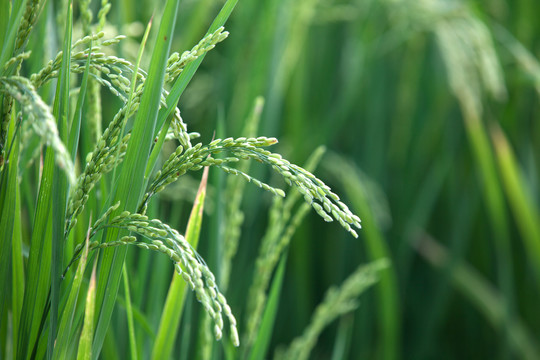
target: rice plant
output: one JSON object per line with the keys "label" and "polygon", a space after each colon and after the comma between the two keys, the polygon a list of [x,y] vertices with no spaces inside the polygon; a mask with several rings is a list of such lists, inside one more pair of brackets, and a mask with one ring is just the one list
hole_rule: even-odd
{"label": "rice plant", "polygon": [[0,284],[0,359],[58,359],[277,359],[540,358],[540,314],[537,309],[540,270],[538,97],[540,80],[538,6],[533,0],[479,2],[470,0],[202,0],[198,1],[16,0],[0,2]]}
{"label": "rice plant", "polygon": [[[107,34],[107,17],[112,4],[102,0],[95,20],[90,1],[49,4],[38,1],[22,1],[3,4],[6,17],[0,77],[2,100],[2,130],[1,134],[2,282],[7,289],[1,303],[2,353],[6,358],[107,358],[113,312],[121,297],[126,311],[122,311],[128,324],[129,357],[169,358],[177,338],[166,335],[172,325],[176,333],[186,306],[186,287],[190,288],[204,313],[198,326],[203,335],[211,327],[215,340],[221,340],[224,332],[229,338],[224,348],[229,357],[250,356],[271,339],[272,331],[261,311],[276,305],[276,297],[268,306],[263,299],[252,313],[246,333],[247,343],[236,356],[234,348],[240,346],[239,324],[226,297],[219,287],[231,283],[216,275],[196,249],[200,235],[209,168],[219,170],[253,184],[279,198],[286,196],[284,191],[247,174],[247,168],[236,163],[256,160],[270,169],[295,191],[288,200],[287,210],[271,227],[273,242],[282,243],[270,253],[273,260],[253,277],[266,279],[257,286],[257,293],[266,294],[274,270],[298,224],[310,207],[327,222],[335,221],[356,238],[361,221],[326,184],[309,171],[268,150],[278,139],[255,135],[257,114],[253,115],[248,123],[249,137],[227,137],[198,143],[199,133],[189,133],[177,103],[206,54],[230,35],[223,27],[237,1],[226,1],[202,39],[188,51],[171,52],[179,1],[167,1],[159,18],[148,23],[135,59],[130,61],[117,50],[125,36]],[[138,310],[142,304],[131,296],[130,285],[139,274],[129,271],[126,265],[130,246],[145,251],[153,250],[173,264],[175,272],[168,295],[179,301],[163,305],[160,324],[149,325],[153,345],[138,337],[135,327],[152,322],[151,315]],[[204,175],[184,235],[158,218],[160,193],[188,174],[203,169]],[[376,280],[376,271],[367,268],[359,273],[367,276],[350,279],[342,300],[336,299],[341,314],[352,310],[351,302]],[[202,335],[189,350],[201,357],[216,356],[218,349]],[[230,267],[237,248],[227,236],[228,254],[217,267]],[[40,43],[30,35],[43,36],[50,21],[62,29]],[[295,218],[290,209],[300,196],[306,204]],[[244,191],[233,181],[230,196],[239,196]],[[39,55],[57,52],[50,61],[43,63]],[[158,28],[152,43],[147,41],[154,23]],[[277,292],[283,279],[283,259],[280,276],[275,278]],[[141,59],[150,58],[148,70],[142,69]],[[240,212],[238,199],[230,213]],[[104,101],[104,96],[113,96],[117,101]],[[360,286],[351,295],[349,286]],[[119,294],[122,279],[124,284],[123,296]],[[169,278],[166,269],[159,276]],[[188,336],[184,330],[178,341]],[[224,223],[239,227],[231,220]],[[114,347],[123,348],[121,340]]]}

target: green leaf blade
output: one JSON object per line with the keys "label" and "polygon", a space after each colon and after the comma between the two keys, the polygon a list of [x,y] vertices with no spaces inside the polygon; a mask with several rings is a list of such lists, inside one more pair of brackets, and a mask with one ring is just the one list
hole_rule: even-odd
{"label": "green leaf blade", "polygon": [[[165,70],[180,0],[167,0],[158,33],[158,40],[152,56],[151,65],[145,84],[139,110],[136,116],[134,125],[119,178],[118,183],[132,185],[118,188],[114,198],[114,202],[120,201],[121,206],[113,216],[124,210],[135,211],[144,189],[144,173],[146,168],[154,134],[162,89]],[[103,344],[114,306],[119,286],[122,268],[126,253],[126,247],[112,250],[105,250],[99,273],[96,303],[98,314],[95,337],[93,344],[92,357],[96,359]],[[119,233],[115,228],[107,232],[106,242],[117,240]]]}

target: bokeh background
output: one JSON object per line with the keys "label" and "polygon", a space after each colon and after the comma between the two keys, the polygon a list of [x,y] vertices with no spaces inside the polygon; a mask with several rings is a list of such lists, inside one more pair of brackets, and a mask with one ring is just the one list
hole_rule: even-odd
{"label": "bokeh background", "polygon": [[[334,223],[326,223],[312,211],[292,239],[271,349],[300,335],[328,287],[342,282],[358,265],[382,257],[391,259],[392,266],[371,290],[362,295],[359,310],[345,316],[324,331],[312,354],[313,359],[347,358],[352,359],[533,359],[539,357],[540,321],[540,227],[539,204],[540,126],[538,121],[540,88],[540,38],[539,5],[533,0],[455,1],[451,0],[240,0],[227,24],[230,37],[207,56],[180,102],[183,120],[207,142],[214,136],[239,136],[258,95],[265,99],[258,135],[277,137],[281,142],[272,149],[301,166],[316,148],[323,144],[327,150],[315,174],[331,186],[364,222],[357,240]],[[243,202],[246,218],[227,296],[241,318],[258,248],[265,229],[271,196],[248,184]],[[173,51],[190,49],[203,36],[223,2],[214,0],[182,1]],[[152,294],[145,294],[145,281],[133,279],[134,298],[140,297],[151,324],[159,318],[171,268],[168,260],[149,255],[145,261],[155,270],[144,278],[153,284]],[[135,45],[152,13],[159,17],[160,1],[113,1],[111,24],[132,24],[117,31],[131,34]],[[200,253],[212,264],[223,206],[218,185],[225,180],[213,171]],[[196,175],[184,181],[175,196],[188,201],[161,200],[160,218],[182,229],[200,176]],[[251,173],[285,189],[285,184],[256,166]],[[130,257],[134,268],[144,254]],[[115,353],[104,344],[104,358]],[[128,40],[122,50],[128,55],[132,51]]]}

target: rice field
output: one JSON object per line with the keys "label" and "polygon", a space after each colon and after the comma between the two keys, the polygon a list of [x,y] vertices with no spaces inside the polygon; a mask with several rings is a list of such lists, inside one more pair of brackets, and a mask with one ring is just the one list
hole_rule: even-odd
{"label": "rice field", "polygon": [[460,0],[209,0],[75,1],[13,0],[0,3],[0,359],[461,359],[465,358],[540,359],[540,190],[540,128],[538,124],[540,81],[538,4],[531,0],[481,2]]}

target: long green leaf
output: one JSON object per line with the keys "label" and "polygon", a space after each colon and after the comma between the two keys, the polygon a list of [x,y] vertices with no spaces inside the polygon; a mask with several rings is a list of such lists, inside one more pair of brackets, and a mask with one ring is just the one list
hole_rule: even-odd
{"label": "long green leaf", "polygon": [[338,360],[346,358],[346,354],[348,354],[350,346],[352,336],[353,332],[353,316],[343,316],[339,322],[338,329],[333,350],[332,355],[332,360]]}
{"label": "long green leaf", "polygon": [[[134,319],[133,309],[131,295],[129,285],[129,277],[125,261],[122,267],[122,274],[124,281],[126,312],[128,324],[128,329],[130,349],[132,359],[137,359],[137,346],[135,334]],[[127,104],[127,109],[122,130],[119,134],[123,134],[125,125],[128,119],[128,114],[132,104],[137,81],[137,76],[146,44],[152,25],[152,18],[147,26],[140,46],[131,81],[131,84],[129,96]],[[158,152],[157,148],[161,149],[162,143],[154,145],[154,149]],[[118,149],[116,155],[117,161],[120,154],[120,149]],[[115,178],[116,168],[113,173],[113,178]],[[145,174],[145,182],[147,176]]]}
{"label": "long green leaf", "polygon": [[[21,22],[26,6],[27,0],[25,0],[18,2],[12,2],[16,5],[12,9],[11,13],[9,17],[9,21],[6,27],[7,31],[4,36],[1,53],[0,54],[0,64],[3,64],[0,68],[0,75],[4,75],[5,70],[3,66],[12,55],[15,40],[17,35],[17,31]],[[5,12],[8,7],[6,2],[2,2],[2,8]],[[2,16],[2,21],[8,20],[7,13]]]}
{"label": "long green leaf", "polygon": [[254,345],[249,357],[250,360],[261,360],[267,358],[266,354],[271,340],[272,339],[273,329],[275,323],[284,276],[286,264],[287,253],[284,253],[274,275],[268,299]]}
{"label": "long green leaf", "polygon": [[40,184],[32,233],[27,268],[28,279],[25,289],[21,319],[21,326],[19,332],[17,354],[22,359],[29,359],[37,350],[37,341],[42,330],[42,323],[46,317],[46,304],[49,298],[52,250],[52,222],[50,221],[51,209],[52,188],[55,162],[53,149],[48,148],[46,151]]}
{"label": "long green leaf", "polygon": [[[0,14],[1,18],[0,23],[0,33],[5,34],[9,33],[8,32],[8,28],[11,8],[11,6],[10,2],[6,1],[2,1],[1,3],[0,1]],[[3,52],[4,46],[5,38],[3,37],[1,38],[0,39],[0,48]]]}
{"label": "long green leaf", "polygon": [[[144,189],[143,181],[155,129],[165,70],[178,10],[179,0],[168,0],[166,4],[158,33],[156,46],[153,52],[150,69],[145,84],[138,113],[135,119],[134,125],[122,168],[118,181],[119,184],[130,184],[130,186],[119,187],[114,197],[114,203],[120,201],[121,206],[113,216],[124,210],[135,212]],[[127,249],[123,247],[117,249],[104,251],[99,273],[96,304],[97,304],[98,318],[92,353],[92,357],[96,359],[103,344],[114,306],[121,276],[121,272]],[[114,229],[107,232],[106,242],[116,240],[119,234],[118,230]]]}
{"label": "long green leaf", "polygon": [[[69,135],[68,150],[70,151],[72,160],[75,164],[75,160],[77,152],[80,134],[81,124],[83,115],[84,103],[88,83],[88,79],[90,72],[90,65],[92,58],[92,53],[90,52],[87,59],[86,66],[81,83],[80,88],[79,94],[70,127]],[[92,43],[89,44],[92,46]]]}
{"label": "long green leaf", "polygon": [[[194,61],[187,65],[174,84],[166,100],[167,106],[161,109],[159,113],[158,125],[157,129],[160,129],[166,120],[172,113],[177,104],[180,97],[205,57],[204,53]],[[224,25],[238,2],[238,0],[227,0],[209,28],[206,35],[211,34],[219,28]]]}
{"label": "long green leaf", "polygon": [[537,279],[540,282],[540,249],[540,214],[538,209],[531,200],[531,196],[527,192],[527,188],[513,152],[503,132],[497,125],[493,125],[491,134],[497,157],[499,168],[508,200],[512,208],[519,229],[521,233],[524,244],[531,259],[531,263],[536,271]]}
{"label": "long green leaf", "polygon": [[[52,206],[53,214],[52,252],[51,269],[51,297],[49,338],[47,351],[48,359],[52,357],[56,337],[58,317],[58,308],[60,300],[60,284],[63,265],[65,238],[64,234],[67,202],[67,198],[69,191],[69,186],[66,175],[57,168],[54,173],[53,196],[53,202]],[[54,101],[53,114],[57,120],[57,125],[60,138],[66,144],[68,140],[68,125],[67,121],[69,114],[69,92],[71,60],[71,46],[73,14],[72,4],[70,0],[68,5],[68,9],[66,27],[64,34],[64,41],[62,63]]]}
{"label": "long green leaf", "polygon": [[[21,316],[21,327],[19,332],[18,347],[18,354],[23,358],[30,358],[31,354],[36,351],[37,341],[42,330],[41,324],[46,316],[46,305],[49,299],[50,281],[50,265],[51,251],[50,240],[52,236],[52,230],[51,223],[46,221],[50,215],[50,190],[44,190],[49,186],[43,185],[40,189],[40,193],[38,197],[38,207],[36,213],[36,219],[39,215],[44,214],[41,220],[35,221],[34,230],[32,238],[34,239],[31,246],[29,256],[28,277]],[[53,170],[52,165],[54,160],[47,156],[47,162],[49,165],[44,172],[42,183],[51,184],[52,180]],[[34,234],[42,234],[38,241],[38,236]]]}
{"label": "long green leaf", "polygon": [[[25,285],[24,271],[22,234],[21,211],[20,189],[18,185],[15,188],[16,194],[14,218],[14,224],[12,242],[12,258],[11,262],[12,280],[12,309],[13,327],[12,331],[13,337],[12,347],[14,352],[13,358],[17,358],[17,354],[15,352],[17,348],[17,339],[19,327],[20,317],[23,301]],[[14,148],[11,157],[12,161],[18,157],[19,146],[18,141]],[[10,187],[8,184],[8,190]]]}
{"label": "long green leaf", "polygon": [[[12,261],[14,256],[18,257],[22,254],[15,254],[15,242],[18,242],[18,249],[20,252],[20,238],[16,239],[14,223],[16,220],[20,224],[20,218],[16,217],[18,186],[17,181],[18,169],[20,136],[16,132],[15,119],[17,118],[13,115],[7,139],[9,144],[13,142],[14,146],[7,163],[0,175],[0,181],[3,185],[0,191],[0,235],[2,239],[0,242],[0,279],[6,288],[6,294],[10,294],[10,288],[15,297],[15,290],[19,296],[20,284],[12,283],[10,277],[11,271],[16,271],[20,275],[19,269],[15,269],[15,265]],[[0,321],[7,317],[8,312],[9,296],[0,296]],[[12,309],[20,311],[18,300],[12,304]],[[14,336],[14,341],[17,337],[18,336]],[[17,330],[15,326],[13,330]],[[13,321],[18,322],[18,319]]]}
{"label": "long green leaf", "polygon": [[135,336],[135,329],[134,325],[132,305],[130,292],[129,287],[129,278],[125,262],[123,265],[122,271],[124,282],[124,287],[126,303],[126,313],[128,322],[128,326],[129,342],[131,359],[136,360],[138,359],[137,350],[137,346]]}
{"label": "long green leaf", "polygon": [[73,333],[73,322],[76,310],[77,303],[86,267],[88,256],[88,236],[87,238],[85,247],[83,250],[83,254],[79,262],[71,287],[66,304],[63,308],[62,316],[61,316],[58,329],[58,336],[55,342],[53,355],[53,359],[66,359],[68,356],[68,351],[72,340],[76,339]]}
{"label": "long green leaf", "polygon": [[84,323],[81,335],[79,339],[79,344],[77,356],[77,360],[90,360],[92,357],[92,343],[94,331],[94,316],[95,308],[96,286],[96,268],[97,260],[94,264],[86,299]]}

